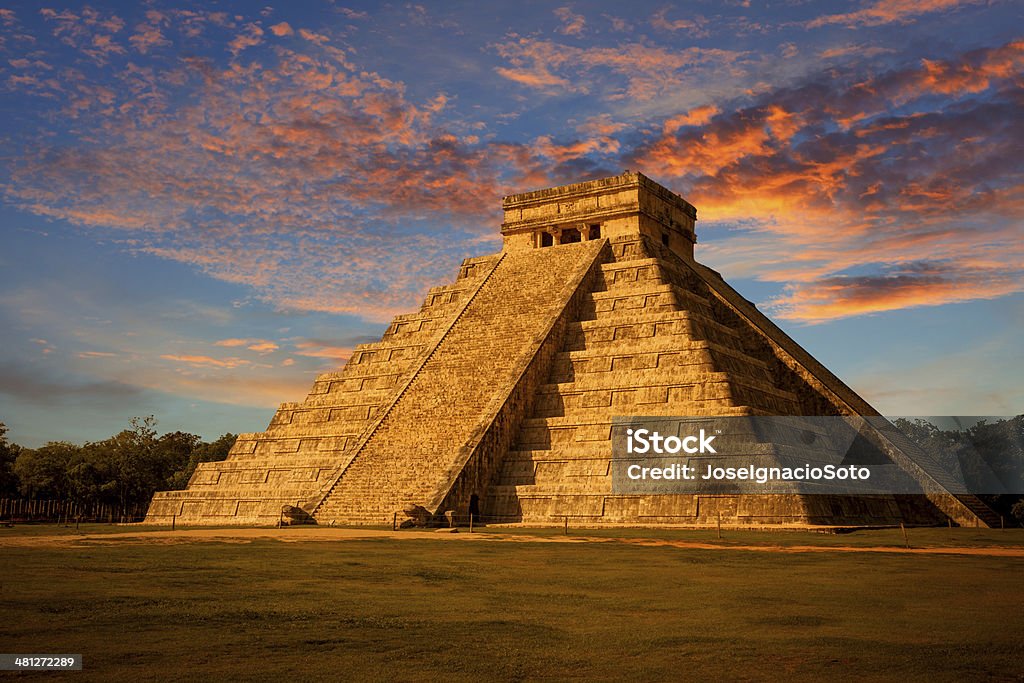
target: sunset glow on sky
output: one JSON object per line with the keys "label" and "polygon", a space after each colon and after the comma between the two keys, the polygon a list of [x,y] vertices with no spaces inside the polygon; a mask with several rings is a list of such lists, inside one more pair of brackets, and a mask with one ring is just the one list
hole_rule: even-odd
{"label": "sunset glow on sky", "polygon": [[377,340],[392,316],[417,309],[428,287],[453,281],[461,258],[499,251],[502,195],[639,170],[697,206],[697,255],[885,415],[1009,415],[1024,412],[1024,38],[1024,4],[998,0],[712,1],[687,3],[290,3],[180,3],[0,4],[0,97],[3,123],[0,171],[0,417],[20,444],[105,438],[137,415],[156,414],[161,432],[179,429],[204,435],[264,430],[278,402],[302,400],[318,372],[339,368],[357,344]]}

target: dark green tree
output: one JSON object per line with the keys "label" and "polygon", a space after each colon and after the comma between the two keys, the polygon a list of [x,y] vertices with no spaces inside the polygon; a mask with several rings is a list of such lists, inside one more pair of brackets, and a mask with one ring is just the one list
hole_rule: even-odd
{"label": "dark green tree", "polygon": [[19,480],[19,490],[21,495],[32,498],[68,499],[71,489],[68,473],[80,450],[78,446],[67,442],[50,442],[37,449],[24,449],[20,452],[13,468]]}
{"label": "dark green tree", "polygon": [[89,450],[95,453],[94,463],[98,470],[104,473],[104,481],[100,488],[100,495],[123,512],[148,499],[160,483],[154,475],[156,455],[156,420],[153,416],[132,418],[129,428],[106,440],[88,445]]}
{"label": "dark green tree", "polygon": [[6,436],[8,429],[4,423],[0,422],[0,498],[10,498],[18,495],[18,479],[15,473],[14,465],[21,450],[20,446],[9,442]]}

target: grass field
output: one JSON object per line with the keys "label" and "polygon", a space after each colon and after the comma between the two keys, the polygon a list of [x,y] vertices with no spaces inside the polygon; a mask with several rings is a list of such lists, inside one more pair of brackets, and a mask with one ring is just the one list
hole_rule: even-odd
{"label": "grass field", "polygon": [[[834,679],[1023,680],[1024,669],[1024,557],[862,552],[747,552],[728,545],[903,546],[898,529],[838,536],[798,533],[727,532],[719,549],[637,545],[636,540],[568,543],[523,539],[519,542],[434,536],[332,541],[149,542],[90,539],[62,544],[0,548],[0,652],[83,653],[85,671],[60,675],[77,681],[198,680],[307,680],[708,679]],[[924,547],[1021,547],[1024,531],[910,530],[912,545]],[[51,526],[0,530],[0,547],[5,538],[74,533]],[[666,532],[672,540],[718,540],[705,532]],[[124,531],[113,526],[87,531]]]}

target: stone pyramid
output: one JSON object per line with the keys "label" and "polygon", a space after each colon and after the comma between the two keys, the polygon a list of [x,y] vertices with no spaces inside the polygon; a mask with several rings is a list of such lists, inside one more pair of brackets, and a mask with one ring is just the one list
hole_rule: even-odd
{"label": "stone pyramid", "polygon": [[[704,525],[718,522],[748,526],[934,524],[991,525],[993,515],[977,498],[945,492],[914,496],[688,495],[618,495],[611,485],[611,429],[613,416],[878,415],[876,411],[722,280],[718,273],[693,261],[696,209],[686,201],[641,174],[627,172],[619,176],[505,197],[502,253],[464,260],[454,283],[431,289],[418,313],[396,316],[379,342],[359,346],[341,371],[320,375],[303,403],[282,403],[266,431],[241,435],[226,461],[199,465],[186,490],[156,493],[146,519],[151,523],[276,525],[285,510],[321,524],[390,525],[414,505],[438,521],[448,511],[464,519],[474,497],[484,521],[549,525]],[[890,433],[874,434],[883,451],[918,477],[928,477],[913,462],[924,455]]]}

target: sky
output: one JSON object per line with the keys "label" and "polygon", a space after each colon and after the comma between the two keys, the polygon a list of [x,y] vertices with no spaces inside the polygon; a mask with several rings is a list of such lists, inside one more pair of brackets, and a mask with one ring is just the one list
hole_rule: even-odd
{"label": "sky", "polygon": [[378,340],[393,315],[417,310],[427,289],[454,280],[460,259],[499,251],[502,195],[639,170],[697,206],[697,255],[882,413],[896,415],[1016,415],[1024,410],[1024,5],[1006,0],[930,0],[480,3],[178,3],[0,4],[0,419],[21,445],[102,439],[124,428],[132,416],[154,414],[162,431],[184,430],[204,436],[264,430],[279,402],[303,400],[317,373],[339,369],[357,344]]}

